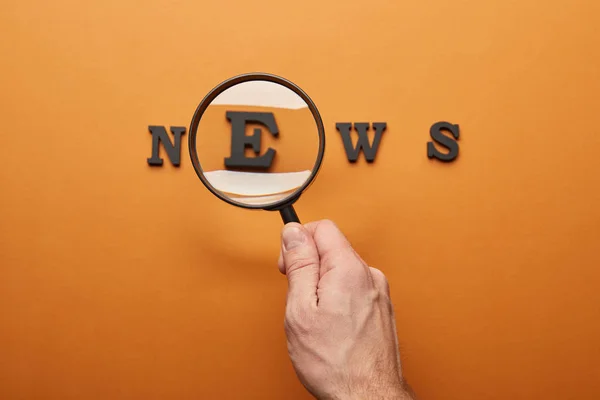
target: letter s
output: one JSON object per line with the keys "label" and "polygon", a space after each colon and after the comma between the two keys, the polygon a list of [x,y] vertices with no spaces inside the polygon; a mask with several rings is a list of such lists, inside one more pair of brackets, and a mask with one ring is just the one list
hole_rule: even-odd
{"label": "letter s", "polygon": [[[459,146],[456,140],[458,140],[460,135],[458,125],[447,123],[449,122],[437,122],[430,127],[430,136],[436,143],[441,145],[449,150],[448,153],[443,153],[437,150],[432,141],[427,143],[427,155],[430,159],[434,157],[442,161],[447,162],[453,161],[458,156],[459,150]],[[442,130],[446,130],[452,133],[454,139],[447,136],[442,133]]]}

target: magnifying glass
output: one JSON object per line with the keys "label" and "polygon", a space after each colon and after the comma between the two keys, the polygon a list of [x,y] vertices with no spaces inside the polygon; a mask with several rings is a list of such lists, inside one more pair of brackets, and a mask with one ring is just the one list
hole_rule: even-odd
{"label": "magnifying glass", "polygon": [[216,196],[227,203],[243,208],[279,211],[284,223],[300,222],[293,205],[314,180],[322,163],[325,147],[325,134],[322,120],[316,106],[306,93],[295,84],[281,77],[264,73],[251,73],[237,76],[224,81],[209,92],[196,109],[190,125],[188,141],[191,160],[196,173],[204,185]]}

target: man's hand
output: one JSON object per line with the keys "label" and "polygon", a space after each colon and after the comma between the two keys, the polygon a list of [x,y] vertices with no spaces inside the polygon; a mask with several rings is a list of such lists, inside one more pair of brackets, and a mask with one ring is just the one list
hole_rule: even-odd
{"label": "man's hand", "polygon": [[413,399],[410,390],[403,380],[393,311],[387,279],[381,271],[368,266],[354,250],[335,224],[326,220],[303,225],[295,223],[286,224],[282,232],[282,244],[279,268],[288,278],[288,291],[285,316],[285,327],[290,358],[300,380],[310,393],[320,400],[330,400]]}

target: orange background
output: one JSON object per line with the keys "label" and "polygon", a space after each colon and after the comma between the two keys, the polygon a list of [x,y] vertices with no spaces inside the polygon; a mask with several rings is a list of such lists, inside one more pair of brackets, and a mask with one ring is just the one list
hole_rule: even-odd
{"label": "orange background", "polygon": [[[596,399],[600,397],[600,211],[598,122],[600,83],[600,3],[593,1],[408,1],[285,2],[269,0],[221,2],[106,0],[102,2],[11,0],[2,2],[0,53],[2,140],[0,147],[0,399],[308,399],[288,360],[282,323],[286,282],[276,268],[281,222],[278,214],[235,208],[214,198],[196,178],[184,144],[181,167],[149,168],[151,140],[147,125],[187,126],[201,98],[220,81],[243,72],[264,71],[284,76],[301,86],[318,105],[327,128],[327,153],[321,174],[296,207],[304,222],[327,217],[337,222],[367,262],[385,271],[391,283],[406,377],[422,399]],[[387,121],[388,125],[375,164],[348,164],[335,122]],[[429,126],[443,119],[461,126],[460,157],[451,165],[429,160],[426,156]]]}

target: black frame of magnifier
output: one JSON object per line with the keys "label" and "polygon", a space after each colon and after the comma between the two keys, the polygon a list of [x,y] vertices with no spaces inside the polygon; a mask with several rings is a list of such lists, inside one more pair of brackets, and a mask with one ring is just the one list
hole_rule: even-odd
{"label": "black frame of magnifier", "polygon": [[[188,139],[188,145],[191,161],[195,171],[204,186],[220,199],[232,205],[249,209],[258,209],[270,211],[279,211],[284,223],[295,222],[300,222],[293,205],[314,180],[318,173],[323,160],[325,148],[325,134],[323,122],[317,107],[307,94],[299,87],[287,79],[268,73],[248,73],[233,77],[224,81],[211,90],[199,104],[191,120]],[[283,85],[294,92],[304,100],[312,114],[317,125],[319,137],[319,149],[317,158],[309,179],[289,197],[275,203],[266,206],[256,205],[250,205],[235,201],[219,193],[207,180],[204,176],[203,170],[199,161],[196,149],[196,136],[199,123],[204,113],[215,97],[230,87],[243,82],[257,80],[267,81]]]}

